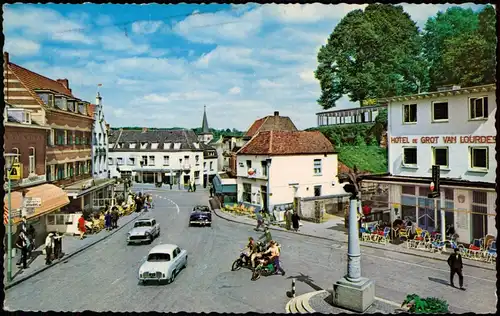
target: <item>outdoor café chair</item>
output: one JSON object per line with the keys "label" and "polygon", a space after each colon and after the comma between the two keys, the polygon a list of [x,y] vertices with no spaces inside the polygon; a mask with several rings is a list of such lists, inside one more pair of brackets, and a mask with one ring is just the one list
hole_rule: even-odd
{"label": "outdoor caf\u00e9 chair", "polygon": [[365,242],[369,240],[370,238],[370,232],[369,228],[361,227],[360,226],[361,237],[362,241],[366,241]]}
{"label": "outdoor caf\u00e9 chair", "polygon": [[439,253],[443,252],[446,247],[446,243],[437,239],[437,240],[432,241],[430,245],[430,251],[433,252],[439,252]]}
{"label": "outdoor caf\u00e9 chair", "polygon": [[407,227],[409,228],[403,229],[403,228],[398,231],[398,236],[401,241],[404,237],[406,241],[408,241],[410,233],[411,227]]}
{"label": "outdoor caf\u00e9 chair", "polygon": [[385,246],[390,240],[390,236],[391,228],[389,227],[385,227],[381,235],[380,236],[378,241],[381,243],[383,243]]}
{"label": "outdoor caf\u00e9 chair", "polygon": [[486,261],[492,263],[494,263],[496,259],[497,255],[496,241],[492,241],[489,247],[489,249],[487,249],[486,257]]}

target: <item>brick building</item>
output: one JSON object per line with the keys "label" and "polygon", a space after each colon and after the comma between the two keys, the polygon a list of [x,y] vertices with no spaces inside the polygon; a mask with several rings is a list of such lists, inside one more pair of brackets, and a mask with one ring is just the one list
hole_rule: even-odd
{"label": "brick building", "polygon": [[91,135],[94,119],[89,110],[89,103],[78,98],[73,95],[67,79],[61,79],[53,80],[36,73],[10,62],[8,53],[4,53],[4,69],[5,83],[7,87],[6,94],[6,100],[16,108],[23,108],[31,111],[31,119],[37,124],[47,126],[51,129],[46,132],[46,169],[47,181],[64,189],[72,202],[62,210],[76,212],[93,206],[93,198],[94,192],[107,186],[109,190],[105,192],[106,196],[110,195],[110,184],[108,179],[93,181],[91,171]]}

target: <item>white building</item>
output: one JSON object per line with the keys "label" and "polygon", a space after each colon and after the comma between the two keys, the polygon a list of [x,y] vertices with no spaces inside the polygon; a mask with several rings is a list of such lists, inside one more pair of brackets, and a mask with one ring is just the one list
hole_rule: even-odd
{"label": "white building", "polygon": [[345,194],[343,186],[338,183],[337,174],[338,163],[337,156],[331,143],[324,135],[317,131],[312,132],[304,131],[264,131],[258,133],[244,146],[237,153],[237,189],[238,201],[245,204],[273,210],[293,205],[295,198],[325,198]]}
{"label": "white building", "polygon": [[[203,143],[199,142],[196,134],[191,130],[149,130],[145,128],[141,130],[111,130],[109,137],[109,148],[108,167],[110,171],[111,177],[120,177],[122,173],[130,173],[136,182],[149,183],[161,182],[165,184],[171,184],[178,187],[186,187],[193,182],[198,186],[204,185],[204,179],[208,179],[209,175],[217,172],[216,165],[217,156],[215,150],[206,149]],[[214,158],[205,160],[205,155]]]}
{"label": "white building", "polygon": [[469,242],[476,238],[481,238],[488,234],[496,235],[495,222],[495,183],[496,175],[495,142],[496,137],[495,118],[496,107],[495,84],[468,88],[453,87],[439,91],[410,96],[394,97],[389,100],[388,110],[389,174],[384,176],[370,176],[364,181],[369,182],[384,183],[389,185],[389,200],[392,205],[391,219],[408,217],[417,222],[420,227],[429,231],[440,230],[441,219],[432,199],[428,199],[432,165],[441,165],[441,193],[444,197],[446,214],[445,225],[453,224],[461,242]]}
{"label": "white building", "polygon": [[228,135],[222,135],[219,139],[209,144],[216,149],[218,158],[218,169],[225,172],[230,171],[231,167],[230,161],[231,159],[241,147],[243,147],[246,143],[251,137],[244,136]]}
{"label": "white building", "polygon": [[104,116],[102,102],[102,98],[98,92],[96,99],[96,103],[93,107],[93,113],[94,117],[93,130],[92,153],[92,175],[94,179],[109,178],[107,162],[108,162],[108,135],[106,126],[106,122]]}
{"label": "white building", "polygon": [[198,134],[198,139],[204,151],[203,174],[203,181],[202,183],[205,188],[210,183],[212,183],[213,179],[218,173],[219,169],[218,162],[218,156],[216,148],[212,147],[213,141],[213,134],[209,128],[208,121],[206,113],[206,106],[204,106],[204,110],[202,124],[202,128],[201,133]]}

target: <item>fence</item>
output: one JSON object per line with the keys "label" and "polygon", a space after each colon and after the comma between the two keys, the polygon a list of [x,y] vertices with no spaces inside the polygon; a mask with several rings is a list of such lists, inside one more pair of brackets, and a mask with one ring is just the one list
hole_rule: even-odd
{"label": "fence", "polygon": [[314,222],[320,222],[323,218],[323,214],[325,213],[333,215],[344,216],[346,208],[348,208],[349,202],[349,196],[347,195],[345,196],[325,196],[323,197],[295,198],[295,206],[301,219]]}

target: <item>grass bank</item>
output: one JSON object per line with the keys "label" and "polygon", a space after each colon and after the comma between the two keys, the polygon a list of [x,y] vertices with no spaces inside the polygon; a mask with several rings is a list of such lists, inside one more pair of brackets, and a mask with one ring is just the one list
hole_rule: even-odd
{"label": "grass bank", "polygon": [[345,145],[335,148],[338,152],[338,160],[350,168],[352,168],[356,165],[359,170],[367,171],[373,173],[383,173],[387,172],[388,168],[387,152],[385,148],[381,148],[378,146],[351,146]]}

